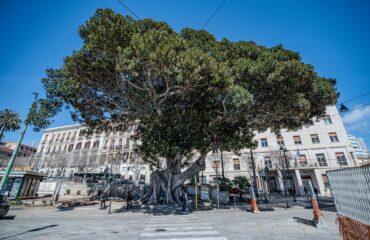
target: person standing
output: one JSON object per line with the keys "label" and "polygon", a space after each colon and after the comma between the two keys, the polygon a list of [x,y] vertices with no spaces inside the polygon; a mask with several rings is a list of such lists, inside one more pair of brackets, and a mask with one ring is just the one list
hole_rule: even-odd
{"label": "person standing", "polygon": [[308,195],[308,191],[306,187],[304,187],[304,192],[306,197]]}
{"label": "person standing", "polygon": [[100,202],[101,200],[100,209],[105,209],[106,207],[106,203],[107,197],[108,193],[107,195],[107,190],[105,189],[100,196]]}
{"label": "person standing", "polygon": [[128,191],[127,200],[126,198],[127,202],[127,209],[132,208],[132,203],[131,205],[132,197],[131,193],[132,192]]}
{"label": "person standing", "polygon": [[184,195],[182,195],[180,201],[181,199],[182,205],[182,212],[185,213],[186,212],[187,198],[187,193],[184,193]]}

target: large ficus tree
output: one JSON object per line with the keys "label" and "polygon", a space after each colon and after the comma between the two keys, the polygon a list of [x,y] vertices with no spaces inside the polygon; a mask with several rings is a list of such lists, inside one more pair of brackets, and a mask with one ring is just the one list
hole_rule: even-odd
{"label": "large ficus tree", "polygon": [[237,152],[242,149],[254,147],[253,136],[255,131],[263,131],[270,129],[277,133],[281,128],[296,129],[312,123],[312,119],[322,117],[325,113],[325,107],[336,102],[337,95],[335,87],[335,81],[318,76],[311,65],[301,62],[299,54],[285,49],[281,46],[268,48],[246,41],[232,42],[226,39],[219,41],[211,34],[204,30],[184,29],[180,32],[175,32],[165,23],[148,19],[136,21],[129,17],[120,15],[108,9],[97,10],[93,17],[80,27],[79,32],[83,42],[83,46],[65,59],[61,69],[47,70],[47,76],[43,81],[49,101],[56,107],[60,107],[63,103],[72,108],[72,116],[88,125],[92,129],[121,129],[131,123],[138,124],[137,134],[141,141],[136,150],[143,160],[150,164],[153,168],[150,191],[143,200],[154,201],[162,189],[166,194],[167,203],[177,202],[183,193],[182,184],[189,178],[205,169],[205,159],[208,152],[217,148]]}

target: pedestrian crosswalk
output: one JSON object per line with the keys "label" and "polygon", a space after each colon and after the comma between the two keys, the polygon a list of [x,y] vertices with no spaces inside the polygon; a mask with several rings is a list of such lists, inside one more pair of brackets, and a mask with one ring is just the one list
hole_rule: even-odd
{"label": "pedestrian crosswalk", "polygon": [[204,240],[228,240],[227,238],[222,236],[218,231],[214,229],[210,222],[205,222],[198,219],[193,215],[168,215],[164,216],[153,216],[152,218],[144,229],[140,236],[142,240]]}

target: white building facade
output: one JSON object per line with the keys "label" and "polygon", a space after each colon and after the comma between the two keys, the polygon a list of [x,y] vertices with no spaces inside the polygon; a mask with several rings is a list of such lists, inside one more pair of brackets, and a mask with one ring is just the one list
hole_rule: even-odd
{"label": "white building facade", "polygon": [[133,151],[135,144],[138,144],[138,140],[133,137],[136,126],[132,126],[128,127],[127,131],[116,131],[96,133],[88,135],[83,131],[87,128],[82,125],[71,125],[60,127],[46,129],[39,144],[36,155],[39,159],[38,170],[41,172],[47,173],[51,176],[61,176],[68,177],[78,172],[93,173],[103,173],[106,168],[114,174],[119,174],[126,179],[149,181],[149,170],[148,166],[142,164],[139,158],[135,155]]}
{"label": "white building facade", "polygon": [[359,164],[362,164],[368,162],[370,159],[369,151],[363,138],[357,138],[357,137],[352,135],[348,135],[348,137],[352,147],[353,147]]}
{"label": "white building facade", "polygon": [[[237,153],[223,152],[221,162],[221,152],[209,154],[206,159],[206,170],[200,173],[200,182],[213,185],[215,178],[222,176],[222,170],[226,177],[232,180],[238,176],[246,176],[252,184],[253,180],[253,172],[251,156],[253,156],[258,187],[261,192],[266,191],[270,193],[284,192],[289,189],[294,189],[297,194],[304,195],[304,189],[307,188],[310,179],[321,195],[330,195],[326,171],[334,169],[357,166],[357,159],[341,119],[335,107],[331,106],[327,108],[327,116],[313,125],[305,127],[298,131],[290,131],[282,130],[279,136],[269,131],[261,133],[256,133],[255,139],[258,143],[258,147],[251,152],[248,148]],[[52,162],[52,157],[61,152],[69,159],[69,167],[64,170],[64,175],[68,176],[73,173],[79,171],[75,164],[71,164],[74,158],[86,157],[97,160],[97,164],[91,165],[90,172],[103,172],[105,168],[112,166],[115,173],[119,173],[126,179],[141,179],[147,182],[150,180],[150,173],[149,166],[135,163],[139,158],[133,153],[134,144],[138,144],[138,140],[134,140],[133,135],[135,127],[130,128],[127,132],[96,133],[86,137],[82,132],[85,127],[81,125],[71,125],[62,127],[46,129],[38,148],[37,154],[40,158],[39,170],[52,175],[56,175],[56,170],[53,164],[46,164]],[[285,149],[286,161],[281,146]],[[286,163],[288,163],[289,172],[287,169]]]}
{"label": "white building facade", "polygon": [[[279,192],[283,192],[287,189],[293,189],[294,184],[296,194],[304,195],[304,188],[308,189],[308,183],[310,179],[316,189],[317,188],[320,194],[329,196],[330,194],[326,172],[333,169],[356,166],[357,160],[353,148],[350,143],[344,125],[334,105],[327,108],[327,116],[313,125],[308,127],[304,127],[298,131],[290,131],[282,130],[280,135],[276,135],[268,131],[256,134],[255,139],[258,143],[258,147],[252,151],[255,164],[255,169],[257,176],[257,185],[260,191]],[[250,149],[242,150],[239,156],[232,153],[223,153],[225,176],[232,180],[237,176],[247,176],[252,184],[253,180],[251,154]],[[218,153],[208,157],[206,170],[203,173],[203,182],[212,182],[217,173],[219,177],[222,171],[220,162],[222,154]],[[285,154],[287,157],[289,172],[287,169],[283,151],[281,148],[286,150]],[[265,176],[265,167],[268,167],[267,178]]]}

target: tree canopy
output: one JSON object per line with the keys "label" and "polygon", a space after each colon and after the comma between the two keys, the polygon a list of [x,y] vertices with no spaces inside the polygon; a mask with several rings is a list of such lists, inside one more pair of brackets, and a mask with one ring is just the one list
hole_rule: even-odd
{"label": "tree canopy", "polygon": [[135,21],[130,17],[118,14],[109,9],[99,9],[87,22],[80,26],[79,33],[83,41],[83,46],[65,58],[63,66],[59,69],[48,69],[46,78],[42,79],[53,112],[58,112],[65,103],[70,108],[73,118],[82,121],[91,128],[124,128],[128,124],[136,121],[138,125],[137,133],[142,142],[136,150],[144,160],[156,167],[162,158],[166,159],[168,168],[174,164],[172,173],[181,173],[178,166],[182,159],[192,156],[195,151],[204,155],[213,148],[220,148],[230,151],[237,151],[254,146],[253,137],[255,131],[264,131],[268,129],[277,132],[282,128],[297,129],[306,124],[311,124],[314,118],[324,117],[326,106],[336,103],[337,94],[334,80],[321,77],[315,72],[313,66],[302,62],[298,53],[286,49],[280,45],[270,48],[245,41],[233,42],[225,38],[219,41],[209,31],[186,28],[178,33],[164,22],[147,19]]}

